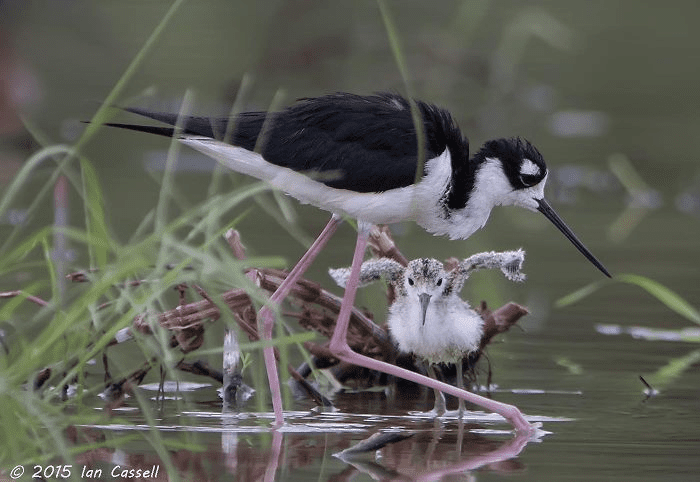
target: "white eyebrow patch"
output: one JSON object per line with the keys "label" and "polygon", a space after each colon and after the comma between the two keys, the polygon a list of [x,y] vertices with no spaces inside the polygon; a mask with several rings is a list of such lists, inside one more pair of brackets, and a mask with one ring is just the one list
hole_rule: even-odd
{"label": "white eyebrow patch", "polygon": [[528,159],[524,159],[521,165],[520,172],[521,175],[540,175],[540,169],[535,163]]}

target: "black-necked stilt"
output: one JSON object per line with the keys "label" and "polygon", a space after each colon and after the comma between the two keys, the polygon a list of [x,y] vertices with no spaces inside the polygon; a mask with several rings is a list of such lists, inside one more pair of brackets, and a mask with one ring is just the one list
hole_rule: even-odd
{"label": "black-necked stilt", "polygon": [[[520,271],[524,260],[524,251],[518,251],[480,253],[464,260],[452,271],[446,272],[443,264],[436,259],[420,258],[412,261],[405,267],[395,261],[386,258],[367,261],[362,264],[359,280],[362,285],[384,277],[395,287],[396,297],[390,307],[387,321],[393,338],[402,352],[412,353],[425,362],[429,375],[437,380],[433,365],[440,363],[455,364],[457,371],[457,388],[463,389],[462,362],[466,356],[481,349],[483,333],[483,319],[459,294],[466,280],[473,271],[480,269],[500,269],[511,281],[523,281],[525,277]],[[344,287],[350,274],[349,268],[328,270],[330,274],[339,286]],[[435,406],[432,412],[441,416],[445,411],[444,395],[435,388]],[[464,412],[463,399],[459,398],[459,416]],[[480,406],[483,397],[475,396],[471,401]]]}
{"label": "black-necked stilt", "polygon": [[[419,155],[417,136],[409,101],[396,94],[358,95],[340,93],[303,100],[277,113],[249,112],[230,118],[187,117],[179,120],[183,130],[177,133],[181,142],[221,162],[233,170],[258,178],[304,202],[312,204],[333,213],[331,220],[270,300],[279,304],[335,231],[343,214],[359,220],[358,236],[352,267],[359,274],[371,224],[414,220],[431,233],[447,235],[452,238],[465,239],[485,224],[493,207],[499,205],[516,205],[543,212],[589,260],[608,276],[604,267],[581,243],[545,201],[543,192],[548,170],[539,152],[529,142],[518,139],[501,139],[487,142],[470,160],[468,143],[447,111],[423,102],[416,102],[422,122],[424,152]],[[342,360],[383,371],[393,366],[371,367],[375,360],[364,360],[350,350],[345,339],[349,317],[357,286],[357,274],[349,279],[330,349]],[[264,351],[277,423],[282,421],[281,395],[272,348]],[[126,124],[109,125],[165,136],[175,136],[176,128]],[[128,111],[175,126],[179,116],[129,107]],[[270,306],[261,309],[264,338],[270,338],[274,319]],[[518,429],[529,427],[519,412],[504,414]],[[416,175],[422,157],[425,161],[422,171]],[[229,142],[218,140],[231,131]]]}
{"label": "black-necked stilt", "polygon": [[[412,219],[434,235],[446,235],[453,239],[465,239],[485,225],[493,207],[500,205],[514,205],[541,212],[597,267],[609,277],[608,271],[577,238],[546,201],[543,193],[548,173],[546,165],[540,152],[527,141],[517,138],[490,140],[470,160],[468,141],[462,134],[448,111],[426,103],[418,102],[425,138],[425,162],[421,176],[415,176],[418,165],[417,138],[409,102],[399,95],[386,93],[368,96],[340,93],[314,98],[306,98],[279,112],[246,112],[232,118],[187,117],[181,120],[181,142],[221,162],[233,170],[267,181],[272,186],[300,200],[339,215],[347,215],[370,224],[388,224]],[[174,135],[175,128],[112,123],[107,125],[167,136]],[[178,114],[159,113],[137,108],[124,109],[174,126],[178,120]],[[227,143],[217,140],[230,130],[231,136]]]}

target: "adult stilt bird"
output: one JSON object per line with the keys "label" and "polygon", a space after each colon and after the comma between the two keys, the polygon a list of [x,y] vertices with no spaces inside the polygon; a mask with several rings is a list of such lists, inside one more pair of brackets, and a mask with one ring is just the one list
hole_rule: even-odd
{"label": "adult stilt bird", "polygon": [[[448,111],[424,102],[415,102],[421,122],[416,130],[411,103],[400,95],[384,93],[368,96],[338,93],[319,97],[303,99],[280,112],[246,112],[231,118],[188,117],[178,120],[178,115],[131,108],[125,110],[169,125],[153,126],[113,123],[108,125],[165,136],[177,135],[181,142],[219,161],[233,170],[258,178],[305,203],[312,204],[333,213],[331,220],[271,299],[271,303],[280,303],[335,231],[343,215],[357,218],[359,227],[353,266],[330,347],[341,360],[415,379],[410,372],[395,373],[398,368],[390,365],[376,367],[376,360],[365,359],[351,351],[346,342],[346,332],[370,225],[414,220],[429,232],[464,240],[486,224],[492,208],[499,205],[515,205],[542,212],[597,267],[609,277],[607,270],[581,243],[545,200],[543,192],[548,172],[541,154],[527,141],[517,138],[491,140],[470,158],[468,143]],[[273,351],[270,347],[265,354],[277,423],[283,420],[278,376]],[[520,430],[530,426],[516,409],[504,411],[501,406],[493,406],[493,410],[505,416]],[[270,339],[274,317],[269,306],[261,309],[265,337]],[[467,393],[441,383],[439,389],[463,398]],[[431,379],[423,377],[419,382],[437,388]],[[230,130],[232,135],[224,143],[223,134]],[[176,122],[182,130],[175,131]]]}

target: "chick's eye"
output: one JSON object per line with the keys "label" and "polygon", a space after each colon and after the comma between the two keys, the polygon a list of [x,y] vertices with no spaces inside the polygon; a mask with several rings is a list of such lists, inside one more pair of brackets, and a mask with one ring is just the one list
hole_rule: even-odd
{"label": "chick's eye", "polygon": [[408,282],[410,286],[413,286],[414,284],[414,280],[412,278],[408,278]]}
{"label": "chick's eye", "polygon": [[441,278],[439,279],[438,279],[436,284],[437,284],[438,287],[442,285],[443,279]]}

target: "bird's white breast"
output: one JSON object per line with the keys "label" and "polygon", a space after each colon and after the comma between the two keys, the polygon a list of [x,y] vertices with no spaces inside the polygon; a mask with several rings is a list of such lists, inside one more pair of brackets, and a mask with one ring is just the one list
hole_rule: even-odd
{"label": "bird's white breast", "polygon": [[[494,206],[502,204],[513,204],[509,200],[513,190],[503,172],[500,162],[495,159],[486,159],[477,172],[474,184],[464,208],[445,211],[445,207],[437,199],[425,204],[426,209],[420,212],[416,222],[432,233],[439,235],[446,235],[453,239],[466,239],[485,225]],[[451,176],[451,163],[449,152],[447,151],[431,166],[436,172],[432,185],[429,179],[419,184],[418,189],[433,190],[441,195],[445,192]],[[440,188],[434,184],[439,179],[444,180],[444,185]],[[426,191],[424,198],[429,198]]]}
{"label": "bird's white breast", "polygon": [[410,296],[398,299],[390,308],[388,321],[392,335],[398,344],[401,351],[415,354],[431,363],[454,363],[479,348],[483,332],[483,320],[469,305],[458,297],[453,295],[440,300],[430,301],[426,315],[425,324],[422,324],[420,305],[417,298]]}

